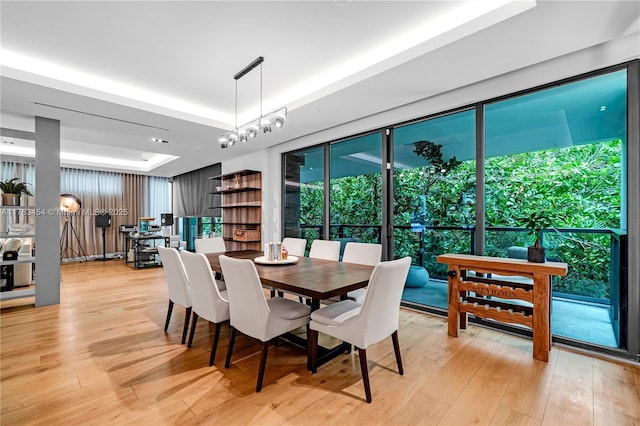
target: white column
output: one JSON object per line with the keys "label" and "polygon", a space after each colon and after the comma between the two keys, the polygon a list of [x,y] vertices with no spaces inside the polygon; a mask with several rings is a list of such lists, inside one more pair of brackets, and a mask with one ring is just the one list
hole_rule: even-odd
{"label": "white column", "polygon": [[60,121],[41,117],[35,117],[36,175],[35,195],[36,203],[36,276],[35,282],[36,306],[60,304],[60,226],[59,207],[60,185]]}

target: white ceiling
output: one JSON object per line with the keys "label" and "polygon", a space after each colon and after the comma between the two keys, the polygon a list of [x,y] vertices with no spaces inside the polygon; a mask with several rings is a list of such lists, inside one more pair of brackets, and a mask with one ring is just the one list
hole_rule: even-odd
{"label": "white ceiling", "polygon": [[[172,176],[310,134],[475,83],[625,36],[638,35],[640,2],[634,1],[445,1],[180,1],[101,2],[0,1],[1,33],[1,128],[34,132],[34,115],[61,120],[62,163],[92,168],[132,171],[151,175]],[[259,56],[263,56],[263,112],[286,105],[290,111],[285,127],[247,143],[223,150],[216,141],[221,133],[235,127],[235,74]],[[260,115],[259,69],[238,80],[238,125]],[[0,153],[31,142],[3,139]],[[178,157],[154,167],[150,166],[159,154]],[[169,144],[150,142],[150,136],[168,140]],[[110,161],[128,160],[129,164],[111,165]],[[79,153],[97,158],[76,158]]]}

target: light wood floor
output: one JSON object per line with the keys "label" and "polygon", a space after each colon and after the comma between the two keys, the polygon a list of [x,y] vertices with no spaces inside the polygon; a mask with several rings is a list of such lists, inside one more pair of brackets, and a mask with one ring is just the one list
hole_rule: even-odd
{"label": "light wood floor", "polygon": [[167,292],[162,269],[131,270],[120,260],[62,265],[61,305],[37,308],[27,299],[1,303],[1,424],[69,425],[74,424],[111,425],[213,424],[308,425],[372,425],[431,424],[435,425],[506,424],[640,425],[640,368],[611,362],[553,347],[549,363],[532,360],[531,341],[472,325],[457,338],[448,337],[444,319],[402,309],[399,333],[406,375],[398,376],[390,338],[368,349],[373,404],[365,403],[357,355],[348,353],[319,368],[315,376],[305,369],[305,352],[286,343],[270,349],[263,391],[254,393],[260,345],[239,335],[231,369],[223,369],[228,333],[224,325],[215,366],[208,367],[211,328],[201,321],[192,350],[180,344],[184,310],[176,306],[168,334],[162,332],[167,305]]}

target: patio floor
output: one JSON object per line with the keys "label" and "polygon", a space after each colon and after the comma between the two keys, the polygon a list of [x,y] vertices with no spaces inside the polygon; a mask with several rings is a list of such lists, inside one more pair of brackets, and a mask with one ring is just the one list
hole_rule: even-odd
{"label": "patio floor", "polygon": [[[553,297],[552,302],[552,334],[593,344],[607,347],[618,348],[608,311],[608,306]],[[431,279],[426,286],[419,288],[405,288],[403,294],[403,300],[420,304],[446,309],[448,301],[447,281]]]}

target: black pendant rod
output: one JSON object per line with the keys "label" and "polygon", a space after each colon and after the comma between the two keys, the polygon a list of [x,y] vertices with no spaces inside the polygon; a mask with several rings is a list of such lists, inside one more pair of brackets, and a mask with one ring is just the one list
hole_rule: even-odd
{"label": "black pendant rod", "polygon": [[235,75],[234,76],[234,80],[238,80],[248,73],[254,69],[264,61],[264,58],[261,56],[257,58],[251,63]]}

